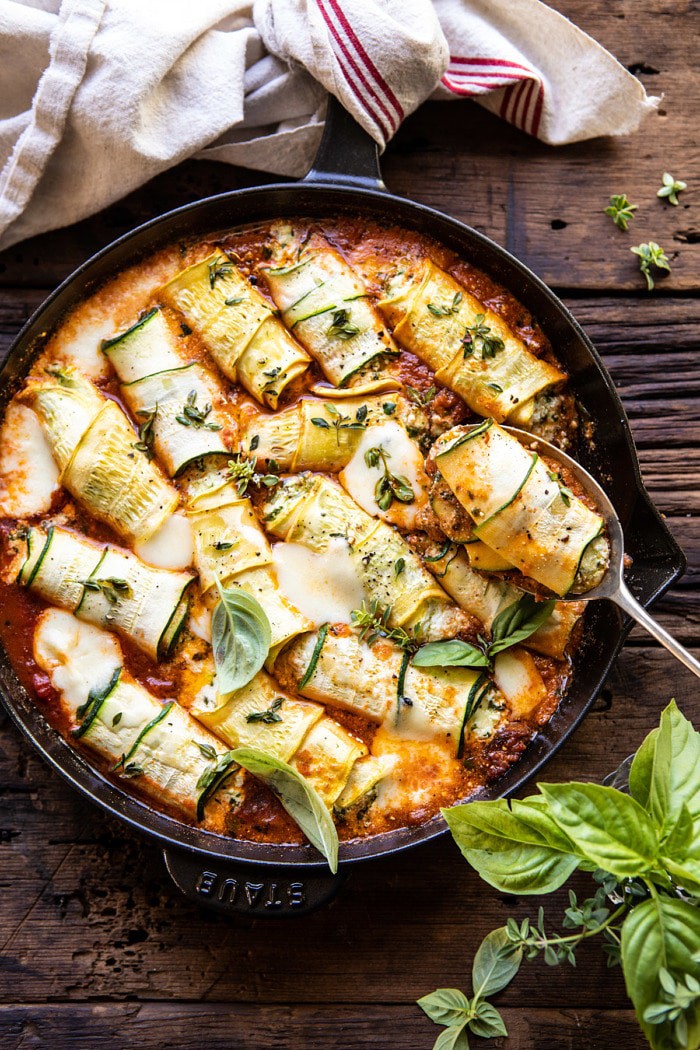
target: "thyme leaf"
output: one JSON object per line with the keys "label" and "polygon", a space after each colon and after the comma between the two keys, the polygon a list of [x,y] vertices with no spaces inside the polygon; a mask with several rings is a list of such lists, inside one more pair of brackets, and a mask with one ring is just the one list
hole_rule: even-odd
{"label": "thyme leaf", "polygon": [[191,390],[188,395],[180,414],[176,415],[177,422],[186,427],[193,427],[196,429],[207,429],[213,431],[217,431],[222,429],[220,424],[207,421],[207,418],[212,410],[212,405],[207,402],[202,410],[197,405],[197,394],[196,390]]}
{"label": "thyme leaf", "polygon": [[360,329],[357,325],[350,321],[350,314],[347,309],[343,308],[334,311],[332,318],[332,322],[326,333],[329,338],[336,337],[343,340],[347,340],[360,333]]}
{"label": "thyme leaf", "polygon": [[480,351],[482,360],[495,358],[496,353],[504,349],[504,342],[502,338],[493,334],[491,327],[485,323],[485,313],[479,313],[475,315],[473,325],[466,325],[464,335],[462,339],[463,355],[465,359],[474,353]]}
{"label": "thyme leaf", "polygon": [[271,704],[269,708],[263,711],[252,712],[246,716],[246,722],[250,724],[263,723],[261,724],[269,725],[282,722],[283,720],[279,712],[284,702],[284,697],[279,696]]}
{"label": "thyme leaf", "polygon": [[610,196],[610,205],[604,209],[604,214],[608,215],[619,229],[623,231],[627,231],[629,222],[634,218],[634,213],[639,206],[631,204],[625,194],[619,194]]}

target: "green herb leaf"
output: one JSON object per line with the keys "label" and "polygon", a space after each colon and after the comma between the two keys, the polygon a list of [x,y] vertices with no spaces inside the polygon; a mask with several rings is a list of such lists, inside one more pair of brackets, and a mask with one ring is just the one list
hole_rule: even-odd
{"label": "green herb leaf", "polygon": [[639,263],[640,271],[644,274],[647,284],[648,290],[653,290],[654,286],[654,280],[651,272],[652,268],[663,271],[670,272],[671,269],[669,261],[664,251],[656,242],[649,241],[630,248],[631,252],[639,257]]}
{"label": "green herb leaf", "polygon": [[503,339],[493,333],[492,328],[485,323],[485,313],[477,313],[474,318],[474,325],[465,325],[465,333],[462,339],[463,353],[464,359],[470,356],[476,351],[480,351],[482,360],[493,359],[498,351],[502,351],[505,347]]}
{"label": "green herb leaf", "polygon": [[365,463],[370,469],[383,468],[383,473],[377,481],[375,486],[374,495],[375,502],[380,510],[387,511],[395,499],[403,503],[410,503],[414,501],[415,495],[408,479],[401,475],[393,474],[389,466],[389,455],[382,445],[367,449],[364,455]]}
{"label": "green herb leaf", "polygon": [[511,945],[504,926],[494,930],[485,937],[476,953],[472,968],[472,979],[475,996],[481,998],[494,994],[506,987],[518,972],[522,959],[522,950],[518,948],[512,953],[506,951]]}
{"label": "green herb leaf", "polygon": [[449,988],[441,988],[417,1000],[417,1004],[433,1022],[446,1026],[451,1026],[464,1020],[470,1009],[470,1003],[464,993],[457,989]]}
{"label": "green herb leaf", "polygon": [[229,751],[218,757],[213,765],[208,766],[197,781],[196,788],[200,793],[197,800],[196,816],[198,821],[202,821],[204,817],[204,811],[206,803],[211,796],[228,777],[239,768],[233,758],[233,752]]}
{"label": "green herb leaf", "polygon": [[406,652],[415,652],[420,644],[417,637],[420,631],[420,625],[414,628],[414,633],[410,634],[401,627],[390,627],[389,622],[392,611],[392,606],[381,607],[377,599],[373,599],[368,608],[363,600],[360,610],[352,610],[351,617],[353,626],[360,627],[360,640],[367,638],[368,644],[372,645],[380,638],[385,638],[394,642]]}
{"label": "green herb leaf", "polygon": [[278,713],[284,702],[284,697],[277,697],[271,704],[269,708],[263,711],[253,712],[246,716],[246,722],[252,724],[261,723],[267,725],[283,722],[282,716]]}
{"label": "green herb leaf", "polygon": [[618,228],[623,231],[627,231],[629,222],[634,218],[634,213],[639,206],[631,204],[625,194],[610,196],[610,205],[604,209],[604,213],[613,219],[613,221]]}
{"label": "green herb leaf", "polygon": [[221,425],[214,422],[208,422],[207,419],[212,410],[212,406],[209,402],[201,410],[197,405],[197,391],[192,389],[189,393],[180,413],[175,417],[178,423],[187,427],[193,427],[196,429],[205,429],[213,431],[217,431],[222,429]]}
{"label": "green herb leaf", "polygon": [[682,806],[686,805],[693,820],[700,820],[700,735],[679,710],[674,700],[661,714],[660,726],[648,735],[635,756],[630,769],[629,780],[630,793],[652,816],[663,837],[670,832],[677,820]]}
{"label": "green herb leaf", "polygon": [[258,673],[267,657],[271,642],[271,627],[265,611],[255,598],[239,588],[224,589],[217,581],[220,599],[215,608],[212,619],[212,646],[216,670],[216,682],[219,693],[226,695],[247,684]]}
{"label": "green herb leaf", "polygon": [[530,594],[525,594],[519,600],[505,608],[495,617],[491,629],[492,640],[488,649],[489,655],[493,656],[527,639],[549,619],[556,604],[555,600],[539,602]]}
{"label": "green herb leaf", "polygon": [[677,194],[683,191],[687,188],[687,184],[680,180],[676,180],[669,172],[664,172],[662,179],[662,186],[657,192],[657,198],[665,199],[672,205],[677,206],[679,202]]}
{"label": "green herb leaf", "polygon": [[347,340],[358,334],[361,330],[357,325],[350,321],[350,314],[348,310],[343,308],[335,311],[332,316],[332,322],[326,333],[329,338],[336,337],[343,340]]}
{"label": "green herb leaf", "polygon": [[457,639],[448,640],[428,643],[420,648],[413,659],[413,665],[420,667],[444,667],[455,666],[490,669],[491,663],[487,654],[483,651],[470,643]]}
{"label": "green herb leaf", "polygon": [[476,1006],[476,1015],[469,1023],[470,1030],[477,1036],[484,1038],[495,1038],[508,1036],[507,1029],[499,1012],[493,1005],[487,1002],[479,1002]]}
{"label": "green herb leaf", "polygon": [[85,580],[81,581],[84,588],[89,591],[98,592],[102,593],[109,603],[115,606],[119,601],[131,598],[133,594],[132,589],[128,582],[124,579],[115,577],[95,578],[92,577]]}
{"label": "green herb leaf", "polygon": [[330,812],[308,780],[285,762],[251,747],[241,747],[232,752],[233,760],[265,783],[276,795],[285,809],[311,842],[325,857],[332,872],[338,872],[338,834]]}
{"label": "green herb leaf", "polygon": [[658,848],[658,835],[649,816],[634,799],[612,788],[590,783],[571,782],[567,784],[541,784],[540,789],[553,819],[577,847],[581,854],[595,865],[621,878],[632,877],[648,872],[654,865]]}
{"label": "green herb leaf", "polygon": [[210,288],[213,289],[218,279],[222,279],[230,275],[234,271],[233,263],[224,256],[216,256],[208,265],[208,271]]}
{"label": "green herb leaf", "polygon": [[433,1046],[433,1050],[469,1050],[469,1043],[465,1025],[466,1021],[447,1028],[439,1034]]}
{"label": "green herb leaf", "polygon": [[215,749],[212,745],[198,741],[196,741],[198,747],[203,756],[213,761],[217,759],[217,753]]}
{"label": "green herb leaf", "polygon": [[553,820],[542,800],[537,797],[523,801],[474,802],[441,810],[458,846],[467,860],[485,881],[502,892],[516,894],[549,893],[563,885],[580,863],[581,856],[576,847]]}
{"label": "green herb leaf", "polygon": [[652,1023],[644,1017],[647,1009],[665,998],[662,968],[677,979],[686,974],[696,975],[699,969],[694,959],[700,939],[700,910],[687,902],[655,893],[652,897],[636,905],[628,914],[622,927],[621,944],[623,969],[627,991],[633,1003],[640,1024],[652,1047],[658,1050],[680,1045],[689,1048],[700,1045],[700,1011],[697,1002],[682,1014],[688,1034],[681,1044],[675,1037],[674,1022],[663,1017],[659,1018],[659,1023]]}

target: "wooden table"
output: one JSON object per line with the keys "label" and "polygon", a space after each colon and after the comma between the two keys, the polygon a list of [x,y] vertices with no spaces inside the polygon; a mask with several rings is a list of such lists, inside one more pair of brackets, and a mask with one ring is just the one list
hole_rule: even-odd
{"label": "wooden table", "polygon": [[[464,986],[475,947],[486,933],[508,917],[536,913],[537,901],[505,899],[480,882],[448,840],[357,869],[334,904],[308,918],[276,923],[224,921],[182,899],[167,879],[158,850],[84,802],[46,769],[7,721],[0,723],[0,907],[3,948],[0,963],[0,1047],[84,1050],[169,1047],[238,1050],[354,1048],[428,1050],[438,1032],[413,1003],[436,986]],[[562,0],[556,5],[615,53],[663,102],[639,134],[627,140],[591,142],[555,150],[541,145],[468,103],[429,104],[408,120],[387,152],[383,170],[392,189],[472,223],[517,254],[561,294],[602,351],[629,413],[649,489],[689,557],[690,571],[657,606],[663,622],[692,647],[700,614],[700,367],[695,329],[700,318],[700,258],[698,80],[694,74],[698,28],[692,4],[683,0]],[[43,297],[89,253],[162,210],[229,187],[263,183],[262,175],[215,164],[185,163],[94,219],[15,247],[0,256],[0,341],[4,348]],[[577,970],[526,963],[517,979],[498,999],[511,1033],[507,1048],[602,1050],[643,1048],[618,970],[609,971],[597,944],[582,947]],[[696,681],[643,634],[634,632],[589,718],[546,770],[547,779],[600,778],[638,746],[670,696],[700,725],[700,700]],[[653,238],[667,250],[674,272],[648,295],[628,246]],[[621,192],[641,206],[628,236],[601,213],[611,194]],[[690,183],[678,208],[669,207],[654,197],[664,169]],[[546,906],[553,918],[561,917],[565,896],[561,891]]]}

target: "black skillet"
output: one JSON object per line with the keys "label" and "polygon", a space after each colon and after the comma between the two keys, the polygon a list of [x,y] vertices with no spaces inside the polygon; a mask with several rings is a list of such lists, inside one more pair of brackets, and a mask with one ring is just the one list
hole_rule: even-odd
{"label": "black skillet", "polygon": [[[254,222],[288,216],[324,217],[359,213],[429,234],[502,284],[537,317],[571,379],[581,410],[595,422],[595,446],[580,448],[581,462],[605,485],[626,531],[626,549],[634,561],[627,580],[642,604],[649,605],[683,573],[686,560],[645,492],[626,416],[612,382],[591,342],[558,298],[518,260],[482,234],[431,209],[389,194],[381,179],[376,146],[335,100],[331,100],[324,135],[312,169],[301,183],[232,191],[175,210],[125,235],[87,261],[48,298],[17,337],[1,373],[2,409],[65,314],[111,276],[164,246]],[[0,650],[0,693],[10,716],[43,756],[68,781],[105,810],[162,844],[166,866],[177,886],[192,900],[228,912],[244,912],[260,917],[306,913],[332,897],[352,864],[409,848],[443,834],[447,828],[440,816],[419,827],[402,829],[340,845],[340,874],[334,878],[311,847],[266,845],[224,838],[178,822],[131,796],[101,775],[45,721],[34,701],[21,686],[4,651]],[[509,772],[480,796],[487,799],[513,794],[536,773],[571,734],[596,697],[632,624],[605,600],[588,607],[585,641],[576,655],[572,686],[556,713]]]}

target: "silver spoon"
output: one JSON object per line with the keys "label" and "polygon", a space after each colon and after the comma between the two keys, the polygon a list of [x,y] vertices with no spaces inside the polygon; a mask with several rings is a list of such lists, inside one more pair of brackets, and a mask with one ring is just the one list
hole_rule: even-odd
{"label": "silver spoon", "polygon": [[589,601],[604,598],[612,601],[646,630],[694,674],[700,678],[700,663],[670,634],[659,624],[633,596],[624,581],[624,533],[616,512],[608,496],[598,482],[576,461],[549,442],[523,430],[511,427],[503,427],[524,445],[565,465],[577,479],[593,500],[596,508],[605,521],[610,547],[610,565],[600,585],[582,594],[571,594],[564,596],[561,600]]}

